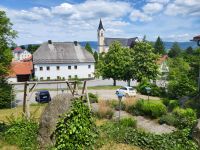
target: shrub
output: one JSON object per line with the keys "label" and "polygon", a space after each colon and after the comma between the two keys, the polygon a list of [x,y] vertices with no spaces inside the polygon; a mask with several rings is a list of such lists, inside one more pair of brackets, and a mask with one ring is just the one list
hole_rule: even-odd
{"label": "shrub", "polygon": [[55,132],[56,138],[56,144],[55,146],[57,150],[64,150],[62,149],[72,150],[76,149],[77,150],[86,149],[89,147],[91,147],[97,137],[97,131],[96,126],[92,117],[91,113],[89,109],[83,102],[79,100],[74,100],[72,106],[71,111],[63,115],[58,122],[56,128]]}
{"label": "shrub", "polygon": [[161,88],[160,88],[155,84],[153,84],[149,82],[146,80],[142,80],[138,86],[137,87],[137,91],[141,93],[141,94],[148,95],[147,91],[146,90],[146,89],[144,88],[149,87],[151,88],[151,92],[149,94],[151,96],[160,96],[162,92]]}
{"label": "shrub", "polygon": [[177,107],[179,106],[179,104],[178,100],[170,100],[168,107],[169,111],[171,111]]}
{"label": "shrub", "polygon": [[[109,106],[110,104],[112,108],[116,110],[119,110],[120,109],[119,105],[119,101],[115,100],[111,100],[113,101],[109,101]],[[121,101],[121,110],[125,110],[125,105],[123,101]]]}
{"label": "shrub", "polygon": [[181,129],[186,128],[191,128],[196,124],[197,120],[196,112],[193,110],[189,108],[185,109],[179,108],[175,108],[172,113],[175,116],[176,120],[176,121],[174,125],[179,128]]}
{"label": "shrub", "polygon": [[170,113],[169,113],[165,115],[164,115],[159,119],[159,123],[162,124],[164,124],[165,122],[165,124],[174,126],[176,121],[176,119],[174,115]]}
{"label": "shrub", "polygon": [[[98,96],[97,95],[92,93],[88,93],[90,103],[98,103]],[[85,95],[83,100],[85,101],[83,102],[87,102],[87,99]]]}
{"label": "shrub", "polygon": [[167,98],[163,98],[162,101],[163,104],[168,107],[170,101],[171,100]]}
{"label": "shrub", "polygon": [[133,113],[137,113],[134,115],[143,115],[148,116],[153,118],[157,118],[165,114],[166,114],[167,110],[166,106],[164,104],[156,102],[150,101],[139,100],[136,104],[134,108]]}
{"label": "shrub", "polygon": [[22,118],[18,118],[10,117],[10,121],[9,119],[10,125],[6,131],[5,130],[4,137],[5,139],[8,143],[17,145],[23,149],[30,149],[34,150],[37,149],[37,138],[38,126],[39,128],[38,123],[36,123],[33,119],[29,120]]}
{"label": "shrub", "polygon": [[99,107],[97,113],[96,111],[96,116],[100,118],[112,119],[111,118],[113,117],[114,113],[113,109],[109,107],[110,106],[106,103],[108,102],[102,101],[99,102]]}
{"label": "shrub", "polygon": [[120,125],[126,127],[136,127],[137,121],[135,119],[131,118],[122,118],[120,121]]}
{"label": "shrub", "polygon": [[133,128],[122,126],[118,126],[118,124],[116,123],[108,123],[100,127],[102,132],[106,134],[107,138],[109,138],[113,141],[120,143],[131,144],[140,147],[141,149],[158,150],[197,150],[199,149],[198,145],[194,142],[193,142],[189,136],[190,131],[189,129],[179,130],[172,133],[164,134],[155,134],[149,133]]}
{"label": "shrub", "polygon": [[124,100],[125,108],[125,109],[128,113],[129,111],[131,108],[131,107],[135,105],[137,101],[136,98],[130,97],[131,98],[127,98]]}
{"label": "shrub", "polygon": [[11,85],[8,84],[6,80],[0,77],[0,109],[5,108],[9,108],[11,104],[11,101],[13,101],[15,97],[14,92],[11,91],[13,90]]}

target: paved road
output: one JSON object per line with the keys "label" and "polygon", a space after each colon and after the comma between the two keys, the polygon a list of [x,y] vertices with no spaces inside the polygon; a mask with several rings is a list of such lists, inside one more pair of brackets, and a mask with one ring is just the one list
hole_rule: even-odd
{"label": "paved road", "polygon": [[[115,94],[115,90],[88,90],[88,92],[90,92],[94,94],[97,94],[100,100],[109,100],[116,99],[117,101],[117,96]],[[23,101],[23,92],[17,92],[16,95],[16,101],[17,105],[22,105]],[[58,94],[62,94],[62,91],[60,90],[58,91],[50,91],[50,94],[52,98]],[[34,91],[31,97],[30,95],[30,101],[31,105],[33,103],[38,103],[35,100],[35,93]],[[143,95],[139,95],[138,93],[137,98],[149,99],[148,98],[148,97],[147,96]],[[157,100],[160,98],[156,97],[152,97],[150,96],[149,98],[152,99]],[[64,93],[68,93],[71,91],[64,91]],[[81,91],[78,92],[81,93]]]}
{"label": "paved road", "polygon": [[[113,80],[111,79],[106,79],[104,80],[100,79],[97,79],[93,80],[87,81],[87,86],[100,86],[109,85],[113,85]],[[37,88],[40,89],[57,89],[57,88],[59,89],[66,88],[66,84],[62,83],[64,84],[43,84],[37,85]],[[127,84],[127,82],[121,81],[117,81],[117,85],[122,86],[126,86]],[[23,90],[24,86],[22,85],[15,85],[15,90]],[[131,86],[136,86],[136,82],[135,81],[131,81]]]}

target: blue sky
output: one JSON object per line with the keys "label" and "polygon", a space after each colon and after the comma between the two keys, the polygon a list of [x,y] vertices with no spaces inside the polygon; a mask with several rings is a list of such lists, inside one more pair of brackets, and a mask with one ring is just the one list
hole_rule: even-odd
{"label": "blue sky", "polygon": [[159,35],[165,41],[189,41],[194,36],[200,34],[200,0],[0,0],[0,9],[5,11],[13,24],[13,28],[18,32],[18,38],[14,41],[18,44],[41,43],[50,39],[54,41],[97,41],[97,29],[100,17],[102,19],[105,30],[105,37],[138,37],[142,38],[145,34],[148,40],[154,41]]}

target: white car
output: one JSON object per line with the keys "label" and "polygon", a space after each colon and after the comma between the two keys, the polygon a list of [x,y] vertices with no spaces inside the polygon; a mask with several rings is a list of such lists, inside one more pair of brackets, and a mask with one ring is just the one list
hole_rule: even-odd
{"label": "white car", "polygon": [[137,92],[136,89],[132,88],[134,87],[124,86],[126,87],[122,87],[118,89],[117,89],[116,93],[122,92],[122,94],[123,92],[126,97],[136,96]]}

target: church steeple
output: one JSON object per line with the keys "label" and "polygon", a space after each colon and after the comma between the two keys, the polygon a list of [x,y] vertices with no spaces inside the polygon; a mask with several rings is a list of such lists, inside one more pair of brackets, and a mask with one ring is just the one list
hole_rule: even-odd
{"label": "church steeple", "polygon": [[101,19],[100,20],[98,30],[99,30],[103,29],[105,31],[104,29],[103,26]]}

